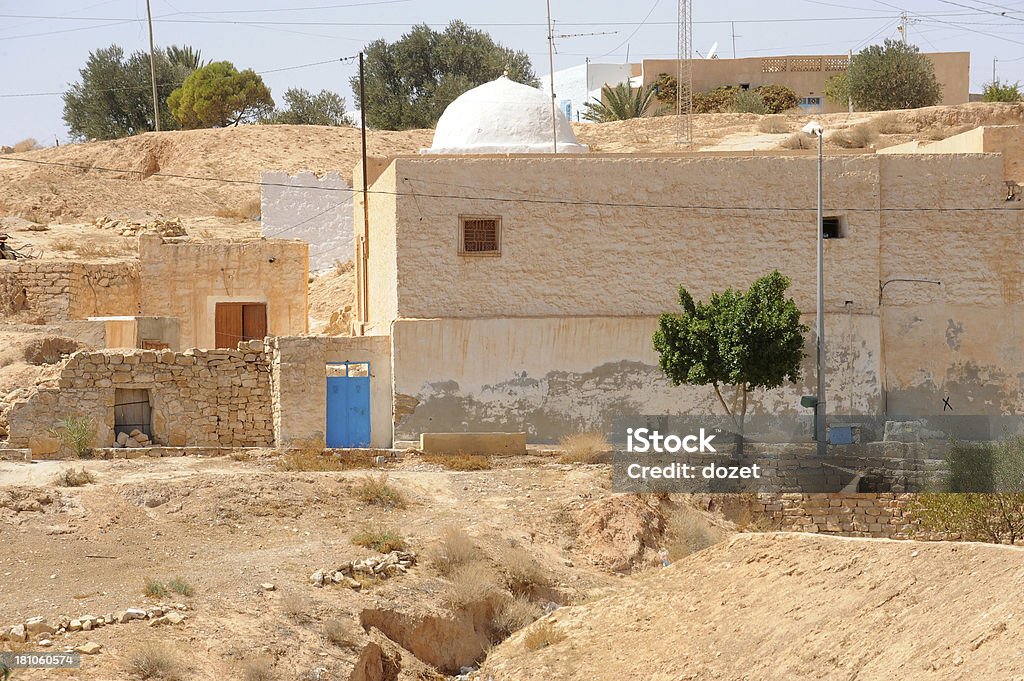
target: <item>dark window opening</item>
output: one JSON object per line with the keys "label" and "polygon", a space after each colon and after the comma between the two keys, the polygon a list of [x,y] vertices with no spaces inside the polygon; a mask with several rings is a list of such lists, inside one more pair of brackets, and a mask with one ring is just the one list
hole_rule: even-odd
{"label": "dark window opening", "polygon": [[823,238],[828,239],[836,239],[845,237],[845,231],[842,218],[837,216],[827,216],[823,218],[822,230]]}
{"label": "dark window opening", "polygon": [[750,83],[741,83],[739,87],[743,90],[749,90],[750,88]]}
{"label": "dark window opening", "polygon": [[492,217],[476,217],[464,216],[460,218],[461,228],[460,253],[466,255],[500,255],[500,218]]}
{"label": "dark window opening", "polygon": [[136,429],[146,434],[149,438],[153,438],[151,397],[149,389],[129,389],[115,388],[114,425],[115,435],[122,433],[129,435]]}

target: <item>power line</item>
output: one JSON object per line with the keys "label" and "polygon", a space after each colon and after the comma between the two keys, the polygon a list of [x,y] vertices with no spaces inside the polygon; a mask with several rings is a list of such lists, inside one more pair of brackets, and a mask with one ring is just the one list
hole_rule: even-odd
{"label": "power line", "polygon": [[977,12],[993,15],[998,17],[1012,19],[1017,21],[1024,22],[1024,19],[1014,16],[1007,12],[998,13],[993,11],[967,5],[949,0],[938,0],[945,4],[973,10]]}
{"label": "power line", "polygon": [[[344,57],[298,65],[258,71],[260,75],[300,69],[335,63],[345,63],[356,59],[357,55]],[[16,98],[63,95],[65,91],[54,91],[52,92],[20,93],[0,93],[0,98]],[[124,86],[92,90],[94,92],[111,92],[148,89],[150,85],[139,85],[137,86]],[[165,89],[172,86],[181,86],[183,82],[158,84],[160,88]]]}
{"label": "power line", "polygon": [[[369,189],[367,193],[380,195],[462,200],[478,200],[530,204],[586,206],[596,207],[685,210],[734,211],[738,213],[761,212],[817,212],[817,207],[751,206],[739,206],[685,205],[665,203],[647,203],[537,198],[514,198],[498,196],[463,196],[455,194],[392,191]],[[1021,213],[1024,209],[1009,207],[929,207],[895,208],[844,207],[832,206],[833,210],[851,212],[1003,212],[1014,211]],[[152,173],[149,177],[157,177],[254,186],[266,186],[296,189],[295,185],[285,183],[160,172]],[[68,168],[78,170],[107,172],[132,175],[140,174],[139,170],[113,168],[25,158],[6,155],[0,158],[0,163],[7,161]],[[351,187],[304,187],[308,190],[354,192]],[[492,187],[433,182],[456,187],[487,190]],[[414,178],[401,177],[406,182]]]}

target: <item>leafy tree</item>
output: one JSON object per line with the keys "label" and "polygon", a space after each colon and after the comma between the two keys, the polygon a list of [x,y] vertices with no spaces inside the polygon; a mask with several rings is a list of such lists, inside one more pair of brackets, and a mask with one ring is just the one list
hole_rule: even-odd
{"label": "leafy tree", "polygon": [[274,106],[270,91],[263,82],[261,77],[250,69],[239,72],[230,61],[220,61],[211,63],[193,72],[180,87],[171,93],[167,101],[172,114],[184,128],[223,127],[259,120],[269,115]]}
{"label": "leafy tree", "polygon": [[656,100],[656,93],[654,87],[642,88],[634,88],[628,83],[620,83],[613,87],[608,85],[603,86],[601,90],[601,99],[585,103],[586,111],[581,115],[584,119],[594,122],[610,122],[642,117]]}
{"label": "leafy tree", "polygon": [[853,57],[848,68],[847,77],[848,88],[858,110],[882,110],[919,108],[938,104],[942,97],[942,87],[936,78],[933,62],[915,46],[888,38],[883,45],[871,45]]}
{"label": "leafy tree", "polygon": [[834,104],[838,105],[847,106],[849,102],[849,91],[847,77],[846,73],[840,73],[829,78],[826,82],[823,93],[826,98]]}
{"label": "leafy tree", "polygon": [[911,508],[913,516],[920,519],[925,529],[957,535],[965,539],[978,539],[998,543],[1006,542],[1013,543],[1024,536],[1024,437],[1012,436],[1000,442],[973,444],[954,442],[946,456],[947,470],[940,484],[941,492],[918,495]]}
{"label": "leafy tree", "polygon": [[776,114],[784,112],[797,107],[799,103],[799,98],[795,92],[787,86],[771,84],[757,87],[755,90],[760,97],[766,114]]}
{"label": "leafy tree", "polygon": [[[794,301],[784,297],[791,281],[776,270],[756,280],[746,292],[730,289],[712,296],[708,303],[696,302],[684,287],[679,286],[679,301],[683,313],[661,315],[658,328],[653,338],[654,349],[659,353],[661,369],[675,385],[712,385],[721,404],[742,438],[748,393],[752,390],[778,388],[787,380],[795,383],[800,379],[806,326],[800,322],[800,313]],[[734,386],[734,395],[731,406],[723,398],[722,387]]]}
{"label": "leafy tree", "polygon": [[284,95],[284,100],[288,105],[286,109],[276,111],[264,122],[276,124],[311,125],[330,126],[341,126],[347,124],[345,116],[345,100],[337,93],[322,89],[316,96],[304,89],[296,88],[289,88]]}
{"label": "leafy tree", "polygon": [[[461,21],[454,21],[441,33],[424,24],[415,26],[393,44],[381,39],[370,43],[365,50],[365,94],[367,101],[365,108],[367,125],[374,128],[395,130],[433,127],[448,104],[465,91],[500,77],[505,71],[510,79],[532,85],[537,83],[529,58],[525,52],[512,50],[497,43],[486,33],[471,28]],[[365,107],[359,97],[359,79],[353,76],[351,83],[359,108]]]}
{"label": "leafy tree", "polygon": [[[70,87],[63,95],[64,106],[63,117],[72,137],[78,139],[114,139],[154,130],[150,58],[147,52],[136,51],[126,58],[123,49],[116,45],[91,51],[84,68],[80,69],[81,80]],[[193,54],[198,61],[199,52],[189,47],[173,46],[155,51],[156,77],[162,129],[175,129],[177,125],[167,105],[167,98],[175,87],[180,86],[192,72],[191,61],[181,59],[182,54]]]}
{"label": "leafy tree", "polygon": [[[677,100],[678,90],[676,77],[667,73],[661,73],[652,85],[657,99],[663,103],[672,107],[673,112],[677,104]],[[685,99],[686,94],[685,86],[682,94]]]}
{"label": "leafy tree", "polygon": [[1021,90],[1020,83],[1003,83],[997,80],[993,82],[985,84],[983,91],[983,101],[988,102],[1007,102],[1012,103],[1024,100],[1024,94]]}

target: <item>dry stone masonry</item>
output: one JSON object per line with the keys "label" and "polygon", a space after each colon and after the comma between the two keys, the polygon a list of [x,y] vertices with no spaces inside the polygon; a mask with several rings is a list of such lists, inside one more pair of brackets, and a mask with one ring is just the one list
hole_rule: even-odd
{"label": "dry stone masonry", "polygon": [[[153,350],[76,352],[64,362],[56,387],[40,387],[31,398],[13,402],[8,413],[10,447],[28,447],[57,426],[60,419],[75,416],[92,419],[96,427],[96,447],[163,445],[174,447],[225,447],[270,446],[274,442],[269,362],[261,341],[239,343],[238,349],[190,350],[180,353]],[[151,410],[151,439],[133,423],[120,443],[115,437],[117,399],[119,390],[145,391]]]}
{"label": "dry stone masonry", "polygon": [[358,591],[362,585],[358,578],[362,577],[367,578],[386,579],[406,574],[410,568],[416,564],[416,553],[408,551],[393,551],[386,555],[369,557],[363,560],[351,561],[342,564],[333,569],[319,569],[310,576],[310,583],[319,588],[331,583],[343,585]]}
{"label": "dry stone masonry", "polygon": [[10,316],[24,311],[40,317],[47,322],[81,319],[91,316],[116,315],[133,315],[139,313],[140,283],[138,262],[98,263],[32,260],[2,260],[0,264],[0,316]]}

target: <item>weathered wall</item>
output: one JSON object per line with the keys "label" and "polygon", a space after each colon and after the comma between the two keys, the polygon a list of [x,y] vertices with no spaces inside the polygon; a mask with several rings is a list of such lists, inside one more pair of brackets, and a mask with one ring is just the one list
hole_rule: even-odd
{"label": "weathered wall", "polygon": [[352,190],[338,172],[328,173],[320,177],[309,171],[303,171],[293,176],[283,171],[262,171],[261,176],[261,234],[268,238],[298,239],[309,244],[309,266],[311,271],[329,270],[338,261],[344,262],[353,258],[354,238],[353,227]]}
{"label": "weathered wall", "polygon": [[17,447],[28,447],[30,438],[46,434],[60,419],[74,415],[92,417],[97,427],[97,446],[110,446],[113,441],[115,390],[119,388],[149,389],[153,414],[153,440],[158,444],[173,446],[270,446],[273,442],[273,420],[270,396],[270,364],[260,341],[252,341],[235,350],[199,350],[177,353],[170,351],[111,351],[75,353],[63,364],[57,388],[40,388],[31,398],[14,402],[8,414],[10,443]]}
{"label": "weathered wall", "polygon": [[164,242],[158,237],[140,237],[140,252],[143,314],[176,317],[180,320],[181,348],[215,346],[215,305],[219,302],[263,302],[267,304],[268,335],[304,334],[308,329],[307,307],[308,244],[292,240],[264,240],[240,242],[186,243]]}
{"label": "weathered wall", "polygon": [[280,446],[298,440],[324,441],[326,433],[326,391],[327,363],[332,362],[370,362],[370,399],[371,447],[388,448],[392,443],[392,379],[391,375],[390,338],[386,336],[341,337],[312,336],[308,337],[281,337],[269,339],[269,351],[271,355],[274,412],[273,416],[275,439]]}
{"label": "weathered wall", "polygon": [[138,264],[133,262],[100,263],[39,260],[16,261],[0,260],[0,316],[24,311],[41,317],[48,322],[86,318],[90,316],[138,314],[140,302],[140,280]]}
{"label": "weathered wall", "polygon": [[[603,156],[564,158],[522,156],[509,158],[398,158],[392,166],[397,176],[397,273],[379,272],[397,284],[397,310],[370,303],[376,318],[391,318],[656,315],[677,307],[677,287],[683,283],[697,299],[731,286],[747,287],[754,279],[777,268],[793,280],[792,293],[802,310],[814,309],[816,229],[816,159],[808,157]],[[857,312],[872,312],[877,305],[879,234],[879,164],[873,156],[839,156],[826,160],[826,189],[830,211],[845,216],[848,238],[826,242],[828,278],[826,309],[843,312],[848,299]],[[486,258],[459,256],[459,214],[497,215],[502,219],[501,256]],[[386,229],[387,218],[374,216],[373,231]],[[371,248],[371,277],[378,277]]]}
{"label": "weathered wall", "polygon": [[738,499],[722,499],[727,506],[726,516],[764,529],[805,532],[850,536],[899,539],[931,539],[940,538],[922,528],[920,521],[912,515],[912,494],[881,493],[877,494],[857,493],[840,495],[812,494],[757,495]]}
{"label": "weathered wall", "polygon": [[982,126],[981,127],[936,142],[914,141],[881,149],[876,152],[884,155],[897,154],[961,154],[998,153],[1003,157],[1003,177],[1007,180],[1024,183],[1024,125]]}
{"label": "weathered wall", "polygon": [[[799,97],[822,96],[824,112],[842,112],[848,109],[847,105],[831,103],[824,95],[825,82],[831,77],[845,72],[848,56],[844,55],[794,55],[732,59],[696,60],[692,61],[694,92],[703,92],[722,86],[746,83],[752,88],[769,84],[785,85],[794,90]],[[925,53],[935,67],[936,78],[943,88],[941,105],[966,104],[969,100],[970,73],[970,53],[966,52]],[[674,74],[678,72],[677,60],[643,60],[644,85],[648,86],[655,82],[662,73]]]}
{"label": "weathered wall", "polygon": [[[650,339],[657,327],[656,317],[549,318],[464,320],[460,319],[400,320],[393,325],[396,440],[415,440],[422,432],[526,431],[531,442],[554,442],[564,435],[591,429],[623,436],[628,420],[661,415],[695,415],[710,424],[722,411],[711,388],[675,387],[664,377]],[[880,373],[876,317],[835,313],[827,319],[827,332],[833,341],[829,346],[827,384],[834,414],[875,415],[880,409]],[[749,432],[764,437],[806,439],[810,434],[809,411],[799,407],[800,395],[813,394],[813,348],[808,345],[802,384],[751,395]]]}
{"label": "weathered wall", "polygon": [[[396,164],[392,163],[374,179],[368,198],[368,206],[370,233],[367,245],[366,284],[367,308],[365,318],[367,325],[367,333],[382,335],[390,333],[390,323],[398,316],[397,287],[398,272],[396,239],[399,202],[396,169]],[[356,195],[354,206],[357,226],[363,223],[363,199],[361,192]],[[357,256],[357,295],[363,296],[363,264]],[[406,215],[410,222],[406,229],[414,229],[414,224],[419,221],[412,215]],[[361,186],[361,175],[356,173],[357,186]]]}

